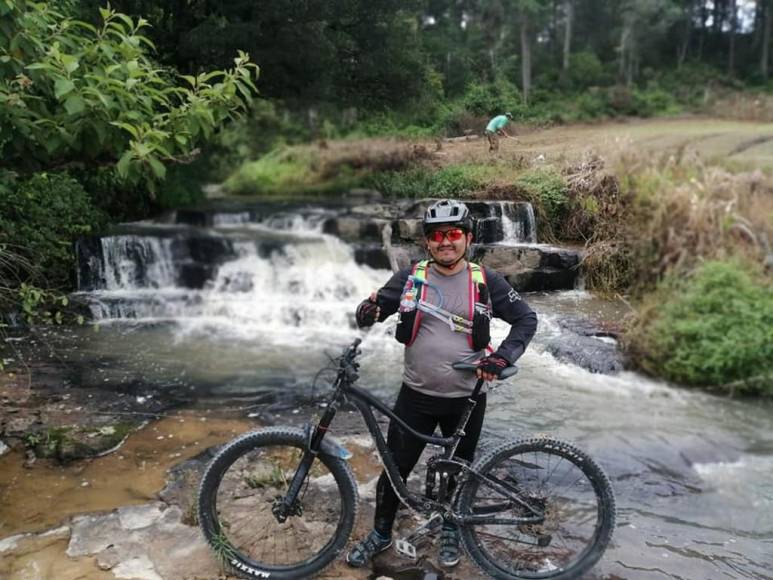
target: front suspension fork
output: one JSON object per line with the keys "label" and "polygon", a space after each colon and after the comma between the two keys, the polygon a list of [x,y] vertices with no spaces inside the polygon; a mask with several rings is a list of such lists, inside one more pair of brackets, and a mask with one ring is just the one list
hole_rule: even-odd
{"label": "front suspension fork", "polygon": [[298,499],[302,487],[308,476],[313,463],[319,454],[322,442],[327,432],[329,426],[336,413],[338,405],[338,399],[334,399],[328,407],[314,430],[311,430],[311,424],[307,424],[305,440],[306,444],[301,460],[284,497],[277,498],[272,508],[272,512],[279,523],[283,523],[289,516],[302,514],[302,508]]}

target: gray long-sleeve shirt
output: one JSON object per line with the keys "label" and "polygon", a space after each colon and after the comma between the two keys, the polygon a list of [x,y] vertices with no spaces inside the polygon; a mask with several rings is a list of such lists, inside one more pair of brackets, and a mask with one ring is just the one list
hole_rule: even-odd
{"label": "gray long-sleeve shirt", "polygon": [[[451,364],[458,360],[474,358],[477,353],[469,344],[466,334],[452,331],[447,323],[433,316],[424,314],[413,344],[406,348],[403,380],[409,386],[420,392],[440,397],[460,397],[468,395],[472,390],[476,381],[473,373],[452,369]],[[534,335],[537,325],[537,316],[502,276],[493,270],[484,267],[493,315],[512,325],[510,331],[495,352],[508,360],[512,364],[521,356]],[[443,297],[442,307],[452,313],[469,319],[469,276],[467,267],[454,275],[444,276],[431,265],[427,270],[429,282],[439,288]],[[413,267],[408,267],[396,273],[377,293],[377,302],[380,307],[379,322],[398,311],[401,294]],[[438,304],[438,295],[430,286],[426,298],[429,303]]]}

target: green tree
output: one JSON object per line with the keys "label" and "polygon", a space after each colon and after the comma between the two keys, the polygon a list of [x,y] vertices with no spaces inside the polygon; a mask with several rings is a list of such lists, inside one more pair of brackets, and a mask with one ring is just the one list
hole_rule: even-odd
{"label": "green tree", "polygon": [[97,26],[76,19],[55,9],[51,3],[38,3],[25,0],[0,0],[0,150],[2,167],[28,172],[77,166],[98,166],[114,164],[120,177],[132,183],[143,183],[152,190],[166,175],[165,164],[184,160],[194,154],[197,145],[212,134],[223,122],[243,112],[248,106],[255,90],[254,80],[258,70],[245,53],[239,53],[231,69],[180,77],[181,85],[176,84],[176,72],[158,66],[149,55],[155,47],[142,31],[149,24],[142,18],[133,19],[110,8],[100,8],[101,23]]}

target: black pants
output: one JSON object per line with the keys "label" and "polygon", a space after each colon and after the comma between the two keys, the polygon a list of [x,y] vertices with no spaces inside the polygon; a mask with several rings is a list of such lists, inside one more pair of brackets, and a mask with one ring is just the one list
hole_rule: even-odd
{"label": "black pants", "polygon": [[[394,412],[410,426],[422,434],[431,435],[439,423],[443,437],[452,436],[467,404],[468,397],[448,398],[431,396],[418,392],[403,384],[394,407]],[[419,459],[426,444],[400,427],[393,419],[389,424],[387,443],[388,447],[404,481],[412,471]],[[382,472],[377,484],[376,505],[374,528],[383,535],[390,535],[399,502],[386,473]],[[468,461],[472,461],[483,423],[486,405],[486,394],[478,394],[477,402],[456,452],[455,456]]]}

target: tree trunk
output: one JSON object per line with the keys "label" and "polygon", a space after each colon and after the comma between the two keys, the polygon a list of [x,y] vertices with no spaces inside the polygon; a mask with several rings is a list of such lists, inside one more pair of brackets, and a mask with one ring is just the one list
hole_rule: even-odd
{"label": "tree trunk", "polygon": [[677,69],[681,68],[686,58],[691,38],[693,13],[693,3],[690,1],[684,9],[685,29],[684,35],[677,52]]}
{"label": "tree trunk", "polygon": [[712,28],[714,33],[719,33],[721,30],[721,25],[723,20],[722,7],[722,2],[717,0],[713,0],[712,21]]}
{"label": "tree trunk", "polygon": [[707,4],[707,0],[701,0],[700,17],[701,25],[697,53],[697,60],[701,62],[703,55],[703,49],[706,35],[707,31],[708,9]]}
{"label": "tree trunk", "polygon": [[528,13],[521,13],[521,24],[520,31],[522,58],[522,82],[523,100],[525,104],[528,104],[528,99],[531,86],[531,51],[529,35],[529,22]]}
{"label": "tree trunk", "polygon": [[734,65],[735,57],[735,46],[737,22],[737,9],[736,0],[730,0],[730,31],[728,59],[728,73],[731,77],[734,76],[735,69]]}
{"label": "tree trunk", "polygon": [[564,31],[563,53],[562,68],[562,78],[566,79],[568,76],[570,65],[572,29],[574,14],[573,0],[565,0],[564,5],[565,26]]}
{"label": "tree trunk", "polygon": [[628,21],[625,19],[621,34],[619,50],[619,64],[618,77],[621,82],[625,77],[627,68],[626,64],[628,55],[630,39],[630,33]]}
{"label": "tree trunk", "polygon": [[764,5],[762,45],[761,56],[761,63],[760,61],[762,78],[767,81],[769,77],[769,53],[771,38],[771,31],[773,20],[773,5],[770,0],[768,0]]}

